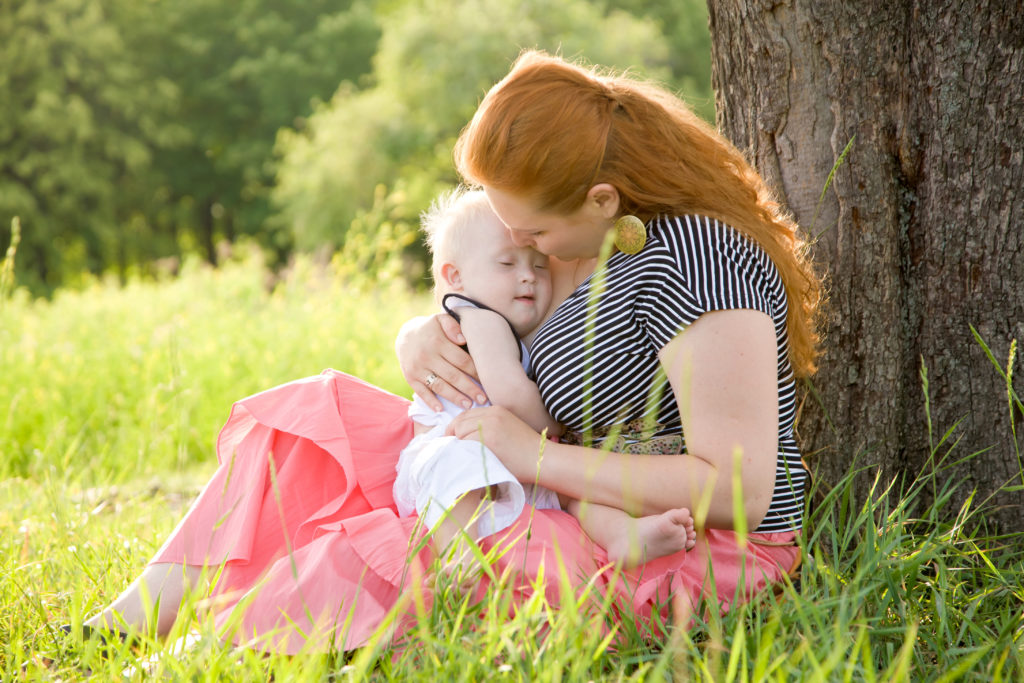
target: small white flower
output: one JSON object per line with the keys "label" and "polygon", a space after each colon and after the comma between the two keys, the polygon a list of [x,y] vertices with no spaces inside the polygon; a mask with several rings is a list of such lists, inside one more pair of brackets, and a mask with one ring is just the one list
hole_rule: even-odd
{"label": "small white flower", "polygon": [[77,552],[77,548],[75,545],[72,545],[68,546],[67,551],[70,553],[75,553]]}

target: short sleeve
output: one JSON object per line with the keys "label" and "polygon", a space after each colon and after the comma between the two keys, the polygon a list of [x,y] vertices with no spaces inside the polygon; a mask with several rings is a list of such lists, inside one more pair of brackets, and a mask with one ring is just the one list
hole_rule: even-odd
{"label": "short sleeve", "polygon": [[638,305],[638,312],[654,345],[660,350],[704,313],[721,310],[750,309],[760,311],[775,319],[779,302],[776,292],[781,285],[778,273],[771,261],[760,247],[731,227],[709,218],[692,216],[657,219],[659,239],[663,241],[666,257],[660,265],[662,271]]}

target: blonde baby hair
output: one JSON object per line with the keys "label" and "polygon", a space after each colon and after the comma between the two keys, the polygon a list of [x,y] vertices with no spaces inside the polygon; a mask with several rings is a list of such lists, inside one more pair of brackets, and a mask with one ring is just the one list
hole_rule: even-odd
{"label": "blonde baby hair", "polygon": [[483,191],[472,189],[461,185],[436,197],[431,205],[421,216],[421,227],[426,236],[426,243],[432,257],[431,271],[434,283],[434,294],[438,304],[447,290],[442,271],[445,264],[456,264],[466,249],[467,240],[472,227],[486,220],[496,220]]}

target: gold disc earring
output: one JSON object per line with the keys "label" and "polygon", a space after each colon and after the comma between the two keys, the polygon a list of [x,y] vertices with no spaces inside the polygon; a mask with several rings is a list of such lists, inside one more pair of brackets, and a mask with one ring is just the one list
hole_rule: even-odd
{"label": "gold disc earring", "polygon": [[631,255],[638,253],[644,247],[646,240],[646,228],[643,222],[637,217],[633,215],[624,215],[617,219],[613,227],[614,233],[614,244],[619,251]]}

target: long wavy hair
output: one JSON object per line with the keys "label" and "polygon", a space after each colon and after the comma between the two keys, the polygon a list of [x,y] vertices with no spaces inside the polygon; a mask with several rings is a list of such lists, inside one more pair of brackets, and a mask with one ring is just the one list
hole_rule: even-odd
{"label": "long wavy hair", "polygon": [[704,215],[726,223],[758,243],[775,264],[783,280],[789,304],[787,322],[791,363],[797,376],[810,376],[816,369],[819,339],[816,322],[822,287],[796,225],[740,151],[663,87],[634,77],[583,67],[536,50],[522,53],[507,76],[490,90],[455,145],[455,162],[460,173],[468,182],[498,189],[534,202],[538,210],[568,215],[580,207],[594,184],[609,183],[619,190],[622,214],[632,213],[646,222],[657,215]]}

